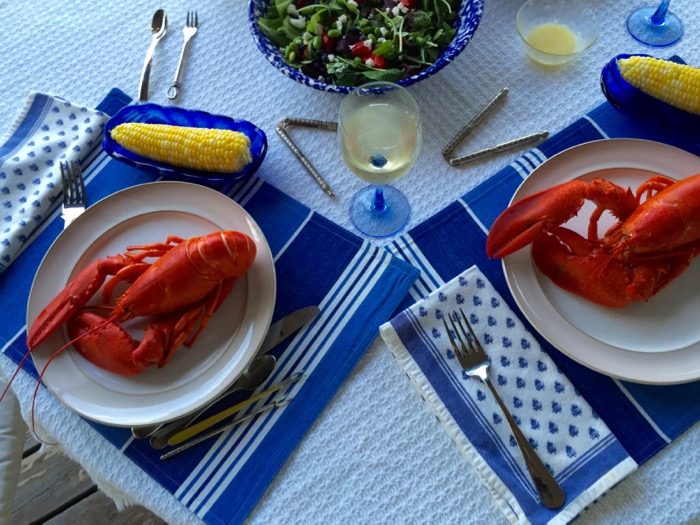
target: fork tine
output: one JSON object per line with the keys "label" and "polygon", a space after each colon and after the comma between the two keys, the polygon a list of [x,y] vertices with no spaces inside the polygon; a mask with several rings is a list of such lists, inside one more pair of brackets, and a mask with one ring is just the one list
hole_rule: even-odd
{"label": "fork tine", "polygon": [[63,190],[63,201],[64,205],[69,204],[69,200],[70,192],[68,176],[67,171],[67,163],[63,161],[59,163],[61,175]]}
{"label": "fork tine", "polygon": [[468,320],[467,316],[464,313],[460,306],[460,311],[468,329],[470,334],[473,344],[470,343],[470,348],[475,352],[480,354],[484,356],[487,355],[481,344],[479,340],[476,336],[472,327]]}
{"label": "fork tine", "polygon": [[198,27],[198,14],[196,10],[194,12],[194,27]]}
{"label": "fork tine", "polygon": [[73,170],[75,183],[76,183],[76,201],[80,204],[84,204],[86,199],[84,178],[82,172],[82,170],[79,163],[75,162],[71,162],[71,166]]}
{"label": "fork tine", "polygon": [[[452,333],[446,322],[444,317],[443,316],[443,321],[447,335],[454,350],[458,355],[459,351],[459,350],[456,344],[456,342]],[[452,319],[451,319],[449,314],[448,313],[448,319],[449,317],[452,324]],[[453,327],[454,329],[454,325],[453,323]]]}

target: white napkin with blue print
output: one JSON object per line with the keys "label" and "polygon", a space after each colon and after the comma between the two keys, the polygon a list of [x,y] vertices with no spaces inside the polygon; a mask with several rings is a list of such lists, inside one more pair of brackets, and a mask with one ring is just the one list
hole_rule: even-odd
{"label": "white napkin with blue print", "polygon": [[[635,469],[636,465],[604,423],[540,346],[478,268],[474,266],[381,326],[381,335],[424,399],[468,461],[477,469],[511,523],[568,523],[598,497]],[[442,319],[448,313],[460,308],[464,311],[491,360],[490,377],[520,428],[567,494],[565,506],[555,511],[544,508],[541,504],[509,426],[488,388],[476,378],[469,378],[460,366],[452,350]]]}
{"label": "white napkin with blue print", "polygon": [[62,191],[59,161],[77,161],[83,164],[100,148],[103,127],[108,118],[105,114],[54,96],[32,92],[19,115],[0,142],[0,272],[4,271],[21,251],[27,240],[61,202],[60,196]]}

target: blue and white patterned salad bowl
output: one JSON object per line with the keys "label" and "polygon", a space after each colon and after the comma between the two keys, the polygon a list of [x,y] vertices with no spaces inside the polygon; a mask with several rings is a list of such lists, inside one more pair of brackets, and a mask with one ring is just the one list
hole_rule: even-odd
{"label": "blue and white patterned salad bowl", "polygon": [[[270,6],[274,4],[275,0],[250,0],[248,17],[251,31],[258,47],[268,61],[286,76],[310,87],[323,91],[339,93],[349,93],[354,86],[334,84],[321,78],[313,78],[287,62],[279,48],[262,30],[259,23],[260,19],[266,17]],[[473,36],[481,20],[485,0],[455,0],[456,10],[456,16],[452,26],[455,31],[455,35],[446,47],[432,64],[395,82],[400,85],[405,86],[413,84],[436,73],[450,63],[462,52]],[[398,5],[415,0],[401,0]]]}

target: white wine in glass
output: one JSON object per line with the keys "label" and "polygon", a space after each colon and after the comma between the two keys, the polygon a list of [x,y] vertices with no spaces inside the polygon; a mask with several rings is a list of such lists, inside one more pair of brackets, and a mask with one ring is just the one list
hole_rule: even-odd
{"label": "white wine in glass", "polygon": [[359,177],[372,184],[356,194],[351,204],[351,218],[356,227],[365,234],[376,237],[382,237],[394,234],[407,224],[410,213],[410,207],[406,198],[398,189],[387,185],[404,175],[415,163],[420,147],[421,138],[420,115],[417,103],[407,90],[395,84],[383,82],[373,82],[356,88],[340,105],[339,132],[342,155],[349,168]]}

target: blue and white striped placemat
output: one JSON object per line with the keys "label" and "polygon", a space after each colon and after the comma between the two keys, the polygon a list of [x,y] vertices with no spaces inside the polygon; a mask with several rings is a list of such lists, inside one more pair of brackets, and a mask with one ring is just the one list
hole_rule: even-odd
{"label": "blue and white striped placemat", "polygon": [[[507,517],[514,523],[567,522],[632,469],[630,465],[641,465],[700,419],[700,382],[674,386],[649,386],[617,380],[578,365],[545,341],[521,314],[505,282],[501,261],[487,258],[484,247],[488,229],[525,178],[548,158],[574,145],[605,138],[639,138],[664,142],[700,155],[700,130],[671,128],[657,121],[630,117],[604,103],[535,148],[522,155],[485,182],[393,242],[389,249],[422,271],[401,308],[402,312],[382,328],[382,334],[402,366],[467,458],[477,466]],[[489,408],[474,408],[482,405],[476,384],[466,395],[463,387],[446,386],[445,366],[449,361],[448,348],[434,336],[436,309],[441,311],[441,299],[454,303],[460,277],[469,280],[462,272],[473,266],[471,280],[479,279],[494,292],[483,296],[472,289],[463,293],[469,301],[495,301],[511,320],[488,326],[485,333],[498,340],[493,342],[494,353],[503,346],[502,336],[510,340],[514,327],[522,327],[525,343],[512,344],[506,361],[497,361],[494,374],[503,376],[507,404],[521,419],[523,433],[539,443],[539,452],[545,461],[551,459],[555,474],[567,478],[568,506],[559,511],[548,511],[538,504],[535,492],[523,485],[522,469],[512,460],[518,453]],[[522,374],[545,362],[532,357],[540,351],[555,364],[539,379],[541,385],[552,384],[560,373],[573,386],[583,402],[567,399],[547,404],[535,378]],[[582,431],[595,430],[597,443],[607,442],[604,448],[590,443],[582,451],[574,446]],[[470,302],[464,306],[481,320],[481,329],[489,323],[489,314]],[[569,446],[579,456],[562,469],[556,465]],[[505,371],[522,366],[524,372],[509,379]],[[559,409],[568,405],[569,416],[561,421]],[[549,440],[540,436],[542,428],[549,429]],[[565,474],[573,468],[579,469],[575,476]]]}
{"label": "blue and white striped placemat", "polygon": [[[312,325],[275,349],[278,364],[268,385],[301,370],[304,378],[293,385],[286,394],[294,399],[289,405],[261,414],[249,422],[193,448],[167,461],[158,459],[163,451],[153,451],[145,441],[134,441],[129,430],[91,424],[107,439],[207,523],[238,523],[243,521],[313,422],[333,396],[377,334],[379,325],[386,321],[406,294],[418,274],[416,269],[383,249],[374,246],[319,215],[259,178],[255,178],[220,190],[245,207],[265,233],[273,254],[278,282],[274,320],[308,304],[319,304],[321,312]],[[5,353],[17,362],[25,351],[25,320],[26,302],[35,271],[51,243],[62,230],[63,224],[56,211],[52,218],[41,226],[22,254],[0,277],[0,295],[5,316],[0,328],[0,342]],[[88,200],[88,205],[125,187],[152,181],[153,177],[112,159],[97,148],[84,163]],[[97,109],[111,115],[130,100],[121,92],[114,89]],[[56,103],[51,97],[45,97],[46,105]],[[36,375],[34,368],[27,364],[26,369]],[[29,112],[24,117],[30,119],[36,116]]]}

